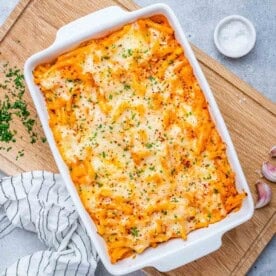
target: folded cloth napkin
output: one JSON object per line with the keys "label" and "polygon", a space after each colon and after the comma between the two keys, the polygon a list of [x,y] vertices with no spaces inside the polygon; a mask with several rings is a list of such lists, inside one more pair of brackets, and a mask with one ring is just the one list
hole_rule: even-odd
{"label": "folded cloth napkin", "polygon": [[14,177],[5,177],[0,180],[0,209],[4,209],[4,215],[0,216],[0,239],[12,232],[17,227],[37,233],[39,238],[49,249],[45,251],[40,251],[22,258],[5,270],[1,275],[28,275],[32,276],[37,275],[62,275],[66,276],[73,275],[94,275],[95,270],[97,265],[98,257],[94,247],[88,235],[79,218],[74,206],[62,180],[60,175],[42,171],[34,171],[20,174]]}

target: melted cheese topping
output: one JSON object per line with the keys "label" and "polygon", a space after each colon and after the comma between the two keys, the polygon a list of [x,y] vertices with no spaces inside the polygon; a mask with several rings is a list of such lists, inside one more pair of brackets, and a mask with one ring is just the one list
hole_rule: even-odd
{"label": "melted cheese topping", "polygon": [[49,122],[62,157],[70,169],[72,179],[75,184],[84,206],[96,224],[98,232],[106,241],[112,263],[135,253],[140,253],[149,247],[173,238],[185,238],[189,232],[198,228],[205,227],[224,218],[229,212],[240,207],[244,194],[238,194],[235,186],[234,175],[226,156],[225,147],[210,117],[206,101],[190,66],[166,19],[160,15],[151,18],[139,20],[103,38],[91,40],[81,45],[76,49],[60,56],[51,63],[40,65],[34,71],[35,81],[45,96],[50,118]]}

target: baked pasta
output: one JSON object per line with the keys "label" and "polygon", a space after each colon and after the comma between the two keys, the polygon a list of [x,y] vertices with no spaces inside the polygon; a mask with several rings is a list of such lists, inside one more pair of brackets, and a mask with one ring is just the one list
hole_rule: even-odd
{"label": "baked pasta", "polygon": [[52,62],[37,66],[33,73],[35,81],[44,95],[49,115],[49,121],[58,149],[69,169],[72,180],[87,211],[93,219],[99,233],[105,240],[112,263],[174,238],[186,239],[188,233],[221,220],[229,213],[240,208],[245,193],[238,193],[235,184],[235,176],[229,164],[226,154],[226,147],[216,129],[209,113],[207,103],[191,67],[166,18],[162,16],[154,16],[149,18],[138,20],[102,38],[89,40],[73,50],[61,55]]}

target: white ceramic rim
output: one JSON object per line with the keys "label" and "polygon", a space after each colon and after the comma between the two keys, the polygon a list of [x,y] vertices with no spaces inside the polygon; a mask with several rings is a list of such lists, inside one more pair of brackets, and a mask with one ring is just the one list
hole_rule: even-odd
{"label": "white ceramic rim", "polygon": [[[256,40],[256,31],[254,26],[251,21],[244,17],[239,15],[231,15],[222,19],[217,25],[214,32],[214,42],[218,50],[224,55],[228,57],[235,58],[239,58],[248,54],[253,48],[255,44]],[[219,38],[219,32],[221,28],[225,23],[229,22],[231,21],[240,21],[244,23],[248,28],[250,30],[250,34],[248,46],[245,50],[237,52],[233,53],[235,52],[228,51],[220,45]]]}
{"label": "white ceramic rim", "polygon": [[[216,250],[221,246],[221,238],[224,233],[248,220],[252,217],[254,209],[253,200],[248,186],[231,139],[221,114],[216,103],[212,92],[195,57],[186,37],[183,32],[180,24],[172,10],[166,4],[156,4],[132,12],[128,12],[123,10],[117,6],[113,6],[97,11],[70,23],[58,30],[54,43],[48,48],[30,57],[26,62],[24,68],[24,76],[50,147],[57,165],[62,176],[65,184],[83,223],[105,267],[111,274],[118,275],[129,273],[148,266],[152,266],[161,271],[169,271],[199,258]],[[248,196],[244,200],[240,210],[230,214],[223,220],[213,224],[206,228],[199,229],[190,233],[186,241],[179,239],[173,239],[161,244],[155,248],[150,248],[133,258],[129,258],[122,260],[115,264],[111,264],[103,238],[97,234],[95,225],[91,218],[86,211],[78,195],[74,185],[70,177],[69,171],[60,154],[57,147],[51,130],[48,123],[48,115],[45,101],[41,92],[34,82],[32,72],[35,67],[39,64],[52,60],[64,52],[74,48],[82,42],[92,38],[104,36],[114,30],[118,29],[125,24],[135,21],[140,18],[146,18],[158,14],[162,14],[166,16],[175,32],[176,37],[183,48],[186,56],[192,66],[194,73],[209,104],[209,110],[217,129],[221,136],[227,147],[227,153],[229,161],[236,175],[237,188],[246,192]]]}

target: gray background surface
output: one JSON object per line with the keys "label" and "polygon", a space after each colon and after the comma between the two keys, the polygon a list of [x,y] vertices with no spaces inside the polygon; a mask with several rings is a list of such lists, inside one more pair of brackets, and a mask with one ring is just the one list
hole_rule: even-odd
{"label": "gray background surface", "polygon": [[[135,0],[135,2],[143,6],[153,3],[162,2],[170,5],[177,15],[180,21],[186,35],[191,42],[220,62],[271,100],[276,102],[276,4],[276,0],[234,0],[230,1],[226,0],[184,0],[186,1],[174,0],[153,1],[147,0]],[[213,42],[213,32],[216,25],[222,18],[232,14],[238,14],[246,17],[252,21],[255,26],[257,33],[257,41],[254,49],[247,56],[235,60],[227,58],[220,54],[216,49]],[[39,241],[34,233],[28,233],[19,229],[0,241],[0,272],[7,266],[15,262],[17,258],[45,248]],[[257,261],[250,270],[249,275],[276,275],[276,238],[274,238],[263,252]],[[0,0],[0,26],[13,4],[19,0]],[[95,275],[109,275],[100,264]],[[142,272],[136,272],[132,276],[144,275]]]}

